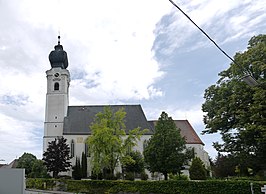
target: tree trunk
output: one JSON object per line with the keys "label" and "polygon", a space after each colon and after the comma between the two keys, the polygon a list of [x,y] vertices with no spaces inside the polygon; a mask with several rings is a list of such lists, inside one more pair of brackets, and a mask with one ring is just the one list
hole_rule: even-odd
{"label": "tree trunk", "polygon": [[168,173],[166,171],[164,174],[163,172],[164,178],[164,180],[168,180]]}
{"label": "tree trunk", "polygon": [[113,167],[110,171],[110,175],[113,180],[114,177],[114,169]]}
{"label": "tree trunk", "polygon": [[58,173],[60,172],[53,171],[53,178],[58,178]]}

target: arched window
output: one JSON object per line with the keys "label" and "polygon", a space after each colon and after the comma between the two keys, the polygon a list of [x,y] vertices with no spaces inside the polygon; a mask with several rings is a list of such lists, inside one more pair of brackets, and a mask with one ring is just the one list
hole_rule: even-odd
{"label": "arched window", "polygon": [[75,147],[74,144],[74,140],[72,138],[71,143],[70,149],[71,153],[70,151],[71,157],[74,157],[74,153],[75,155],[74,151]]}
{"label": "arched window", "polygon": [[87,148],[89,148],[87,143],[85,143],[85,155],[86,157],[90,157],[89,149]]}
{"label": "arched window", "polygon": [[59,83],[57,81],[54,85],[54,89],[55,91],[59,90]]}

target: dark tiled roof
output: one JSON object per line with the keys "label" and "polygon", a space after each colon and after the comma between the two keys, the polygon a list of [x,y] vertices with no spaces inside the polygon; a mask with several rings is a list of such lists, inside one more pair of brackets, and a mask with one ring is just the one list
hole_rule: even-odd
{"label": "dark tiled roof", "polygon": [[[185,137],[187,145],[188,144],[200,144],[204,145],[204,144],[199,137],[193,128],[188,121],[189,120],[174,120],[174,121],[176,125],[180,130],[181,135],[184,137]],[[155,126],[157,121],[149,121],[153,127]]]}
{"label": "dark tiled roof", "polygon": [[[63,134],[66,135],[71,135],[69,134],[78,135],[90,135],[91,131],[90,126],[94,120],[97,113],[102,112],[107,105],[100,105],[98,106],[69,106],[68,108],[67,117],[65,117],[64,121],[64,125]],[[147,134],[152,134],[153,128],[148,122],[140,105],[110,105],[111,109],[115,112],[121,108],[124,108],[126,115],[125,120],[126,130],[131,130],[137,127],[141,127],[141,130],[145,129],[149,129],[149,132],[145,133]]]}
{"label": "dark tiled roof", "polygon": [[16,168],[18,164],[18,159],[15,159],[8,165],[12,168]]}
{"label": "dark tiled roof", "polygon": [[3,164],[5,165],[0,164],[0,168],[16,168],[18,164],[18,159],[14,159],[10,164]]}
{"label": "dark tiled roof", "polygon": [[[100,105],[96,106],[69,106],[67,116],[64,120],[64,124],[63,135],[90,135],[91,131],[90,126],[94,120],[97,113],[102,112],[107,105]],[[115,112],[121,108],[124,108],[126,115],[125,120],[126,130],[131,130],[139,126],[142,130],[146,129],[150,130],[145,134],[153,135],[155,127],[157,120],[149,121],[148,122],[140,105],[110,105],[111,109]],[[187,120],[174,120],[177,127],[181,130],[181,134],[186,140],[186,144],[200,144],[204,145],[204,144],[199,137],[193,128]]]}

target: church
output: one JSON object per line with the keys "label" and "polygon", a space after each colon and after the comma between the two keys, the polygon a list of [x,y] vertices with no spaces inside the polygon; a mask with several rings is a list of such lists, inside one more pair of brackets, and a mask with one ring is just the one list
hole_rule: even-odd
{"label": "church", "polygon": [[[43,147],[43,151],[46,151],[49,142],[58,137],[64,137],[69,145],[72,158],[71,160],[72,166],[75,165],[76,157],[81,158],[82,152],[87,153],[88,148],[85,142],[88,136],[91,135],[90,125],[94,120],[96,114],[103,111],[106,105],[69,106],[69,96],[70,74],[67,69],[68,65],[68,60],[66,51],[63,50],[63,47],[60,43],[60,36],[58,42],[58,43],[50,53],[49,56],[49,60],[51,65],[51,69],[46,71],[47,83],[46,103],[45,112]],[[149,129],[141,138],[137,145],[134,149],[139,151],[142,153],[146,142],[152,135],[154,133],[156,120],[148,121],[142,109],[141,105],[109,105],[114,112],[122,108],[123,108],[126,113],[125,123],[127,131],[139,127],[142,129]],[[175,120],[176,126],[181,130],[181,134],[186,140],[186,146],[195,149],[195,155],[203,161],[206,167],[210,167],[208,154],[204,149],[204,144],[188,121],[189,120]],[[89,178],[91,171],[89,163],[89,155],[88,158],[88,170],[87,174]],[[185,169],[183,174],[188,174],[187,168]],[[71,176],[71,170],[66,174]]]}

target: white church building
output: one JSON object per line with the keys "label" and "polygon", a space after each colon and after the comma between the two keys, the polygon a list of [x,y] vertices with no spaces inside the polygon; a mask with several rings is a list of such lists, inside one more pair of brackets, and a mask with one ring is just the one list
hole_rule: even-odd
{"label": "white church building", "polygon": [[[81,158],[82,152],[87,153],[87,146],[85,142],[88,136],[91,135],[90,125],[94,120],[95,116],[98,112],[102,112],[106,105],[69,106],[69,96],[70,74],[67,69],[68,63],[67,53],[63,50],[63,46],[60,43],[60,36],[59,38],[58,45],[55,46],[55,50],[51,51],[49,58],[51,69],[46,71],[47,83],[46,103],[45,114],[44,128],[43,147],[43,151],[46,151],[49,142],[58,137],[62,137],[66,138],[71,150],[71,156],[74,156],[71,160],[72,166],[75,165],[76,157]],[[137,127],[144,129],[148,129],[148,132],[144,134],[135,149],[140,151],[142,154],[145,141],[151,137],[154,132],[156,121],[148,121],[142,109],[141,105],[109,105],[113,111],[117,111],[119,108],[123,108],[126,113],[125,124],[127,130],[131,130]],[[186,140],[186,147],[193,147],[195,151],[195,155],[200,158],[204,162],[206,167],[210,167],[208,154],[204,149],[204,144],[199,137],[193,128],[187,120],[175,120],[176,126],[181,129],[181,134]],[[88,176],[90,176],[91,172],[89,164],[88,165]],[[68,171],[68,175],[71,176],[72,171]],[[189,172],[185,171],[186,175]],[[89,162],[89,156],[88,158],[88,164]]]}

